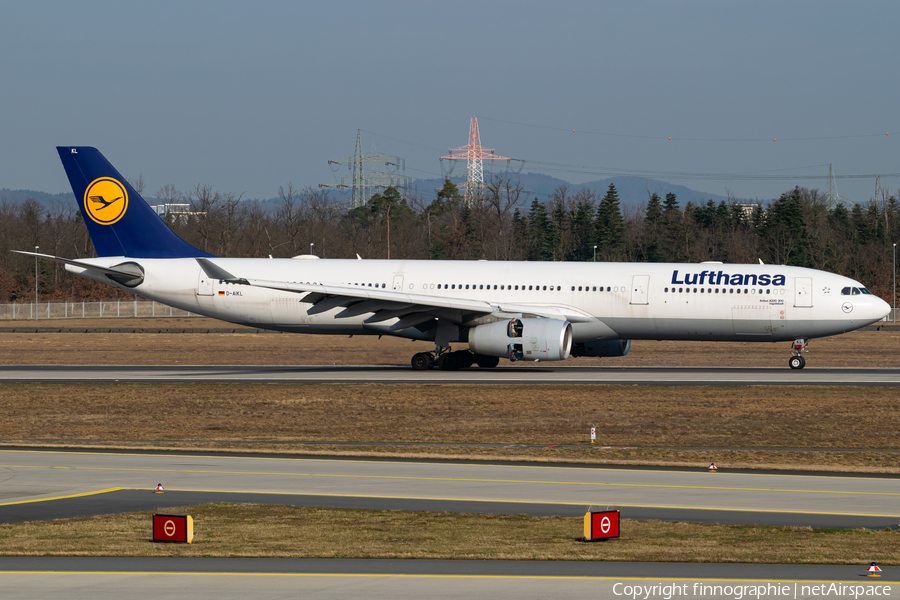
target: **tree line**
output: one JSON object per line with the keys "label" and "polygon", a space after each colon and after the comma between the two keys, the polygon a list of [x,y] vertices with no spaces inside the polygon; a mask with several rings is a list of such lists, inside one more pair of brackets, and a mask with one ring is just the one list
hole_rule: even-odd
{"label": "tree line", "polygon": [[[533,200],[515,178],[497,178],[487,183],[476,201],[466,202],[458,187],[448,180],[432,197],[391,188],[375,195],[363,206],[349,209],[326,190],[280,186],[278,207],[271,211],[234,194],[199,185],[184,193],[167,184],[156,195],[163,203],[189,205],[189,214],[168,214],[167,223],[183,240],[213,255],[241,257],[288,257],[311,252],[326,258],[391,258],[395,259],[683,262],[767,263],[811,267],[856,278],[876,294],[892,302],[892,250],[900,235],[900,203],[887,193],[864,204],[828,206],[824,193],[796,186],[770,202],[748,204],[735,200],[681,205],[675,194],[649,194],[643,206],[623,210],[614,184],[601,196],[593,190],[558,187],[545,201]],[[77,206],[59,201],[45,206],[31,198],[19,204],[0,200],[0,301],[33,302],[35,259],[11,252],[40,246],[40,252],[70,258],[94,257],[93,247]],[[99,283],[66,274],[60,265],[42,259],[37,265],[40,300],[91,300],[131,296]],[[135,188],[142,194],[144,181],[138,179]]]}

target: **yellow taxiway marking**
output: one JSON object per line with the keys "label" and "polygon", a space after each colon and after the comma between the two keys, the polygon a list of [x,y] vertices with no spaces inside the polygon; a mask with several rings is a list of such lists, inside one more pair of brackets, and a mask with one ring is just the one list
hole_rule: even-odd
{"label": "yellow taxiway marking", "polygon": [[[167,488],[167,491],[194,492],[199,493],[244,494],[255,494],[349,498],[403,500],[415,500],[512,504],[575,506],[585,506],[586,502],[574,502],[519,500],[448,497],[372,495],[329,493],[252,491],[240,490],[219,490],[176,488]],[[875,517],[884,518],[898,518],[900,515],[886,515],[882,514],[784,510],[766,509],[700,507],[688,506],[628,504],[614,503],[614,507],[674,509],[708,511],[749,512],[822,515]],[[152,491],[154,488],[118,488],[123,489]]]}
{"label": "yellow taxiway marking", "polygon": [[54,500],[58,500],[89,496],[111,492],[119,491],[126,488],[115,487],[99,490],[86,492],[67,495],[52,497],[26,500],[0,503],[0,506],[4,506],[40,502],[44,502]]}
{"label": "yellow taxiway marking", "polygon": [[[353,494],[293,492],[276,492],[264,491],[169,488],[165,491],[174,492],[232,494],[331,497],[368,499],[411,500],[516,504],[574,506],[584,506],[585,502],[570,502],[469,498],[447,497],[367,495]],[[628,508],[650,508],[707,511],[753,512],[783,514],[798,514],[892,518],[896,518],[900,515],[890,515],[863,513],[842,513],[835,512],[737,508],[705,507],[666,505],[621,504],[617,502],[614,506]],[[154,488],[117,487],[63,496],[8,502],[0,504],[2,506],[42,502],[87,496],[125,490],[153,492]]]}
{"label": "yellow taxiway marking", "polygon": [[[571,466],[528,464],[489,464],[481,462],[454,462],[450,463],[430,462],[420,462],[409,460],[395,460],[347,459],[312,457],[312,455],[299,455],[295,457],[281,456],[236,456],[226,453],[210,451],[206,454],[187,454],[156,452],[149,453],[127,452],[104,452],[88,450],[77,451],[44,450],[37,448],[33,450],[25,449],[6,449],[0,446],[0,453],[7,452],[77,455],[160,457],[192,459],[209,458],[237,460],[283,461],[300,461],[372,464],[426,465],[432,467],[482,467],[516,469],[547,469],[560,470],[625,472],[630,473],[666,473],[694,475],[707,472],[701,466],[696,470],[638,469],[596,467],[589,465],[575,465]],[[743,471],[739,473],[730,473],[720,470],[717,475],[735,475],[755,477],[782,477],[847,480],[847,477],[838,475],[816,475],[787,473],[754,473]],[[872,480],[885,481],[884,477],[853,477],[854,480]],[[586,450],[592,446],[585,445]],[[303,441],[296,444],[302,445]],[[894,479],[900,479],[899,475]]]}
{"label": "yellow taxiway marking", "polygon": [[684,577],[644,577],[626,576],[622,577],[608,576],[555,576],[456,574],[406,574],[376,573],[267,573],[245,572],[202,572],[132,571],[9,571],[0,570],[0,575],[122,575],[133,576],[137,575],[156,576],[213,576],[220,577],[224,575],[244,577],[333,577],[356,578],[426,578],[459,579],[544,580],[595,580],[618,581],[658,581],[740,582],[789,583],[828,583],[882,585],[886,583],[897,583],[893,581],[877,581],[806,579],[779,579]]}
{"label": "yellow taxiway marking", "polygon": [[0,468],[43,469],[65,469],[83,471],[106,471],[228,475],[274,476],[279,477],[310,477],[348,479],[370,479],[385,480],[459,482],[504,484],[551,485],[600,487],[617,487],[731,491],[752,492],[764,492],[855,495],[866,496],[900,496],[900,492],[875,492],[843,490],[820,490],[711,486],[665,484],[559,481],[475,478],[460,478],[384,475],[345,474],[325,473],[306,473],[184,469],[70,466],[66,467],[39,465],[0,465]]}

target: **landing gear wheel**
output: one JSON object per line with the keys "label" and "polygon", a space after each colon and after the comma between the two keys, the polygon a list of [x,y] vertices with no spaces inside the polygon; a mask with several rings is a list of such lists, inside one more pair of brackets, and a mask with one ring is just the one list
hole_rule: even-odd
{"label": "landing gear wheel", "polygon": [[456,352],[452,352],[444,354],[437,358],[436,364],[441,370],[452,371],[458,370],[462,367],[460,359]]}
{"label": "landing gear wheel", "polygon": [[500,359],[501,358],[497,357],[477,354],[475,356],[475,363],[481,368],[493,368],[498,366]]}
{"label": "landing gear wheel", "polygon": [[411,365],[414,370],[428,370],[434,368],[434,359],[430,353],[422,352],[423,353],[418,353],[413,356],[411,361]]}
{"label": "landing gear wheel", "polygon": [[804,357],[800,356],[792,356],[789,360],[789,365],[791,369],[798,370],[805,368],[805,361]]}
{"label": "landing gear wheel", "polygon": [[476,358],[474,354],[468,351],[464,350],[462,351],[458,351],[454,353],[458,356],[460,364],[460,368],[468,368],[475,364]]}

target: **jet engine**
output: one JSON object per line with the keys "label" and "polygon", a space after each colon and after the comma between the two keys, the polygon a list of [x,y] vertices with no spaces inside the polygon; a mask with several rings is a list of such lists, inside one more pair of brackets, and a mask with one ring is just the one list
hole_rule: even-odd
{"label": "jet engine", "polygon": [[512,361],[525,360],[559,361],[568,358],[572,345],[572,325],[564,320],[545,318],[523,318],[507,320],[478,326],[469,329],[468,336],[469,349],[477,354],[507,358]]}
{"label": "jet engine", "polygon": [[571,355],[574,357],[586,356],[587,357],[619,357],[627,355],[630,349],[631,340],[620,340],[594,341],[574,344],[572,348]]}

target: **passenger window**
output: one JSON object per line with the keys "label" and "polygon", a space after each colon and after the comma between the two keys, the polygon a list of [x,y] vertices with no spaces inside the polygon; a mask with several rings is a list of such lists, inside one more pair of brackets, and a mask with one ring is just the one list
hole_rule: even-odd
{"label": "passenger window", "polygon": [[518,290],[519,288],[519,286],[517,285],[515,285],[515,290]]}
{"label": "passenger window", "polygon": [[681,293],[683,290],[683,288],[678,288],[679,293]]}
{"label": "passenger window", "polygon": [[575,286],[572,286],[571,288],[571,292],[572,290],[574,293],[575,289]]}
{"label": "passenger window", "polygon": [[456,287],[455,283],[454,285],[453,283],[451,286],[452,289],[455,289]]}
{"label": "passenger window", "polygon": [[705,291],[702,287],[700,290],[701,293],[704,293]]}
{"label": "passenger window", "polygon": [[667,287],[663,290],[667,293],[669,290],[669,288]]}
{"label": "passenger window", "polygon": [[729,289],[729,293],[733,294],[734,293],[734,289]]}
{"label": "passenger window", "polygon": [[772,292],[768,289],[766,289],[766,294],[768,295]]}

